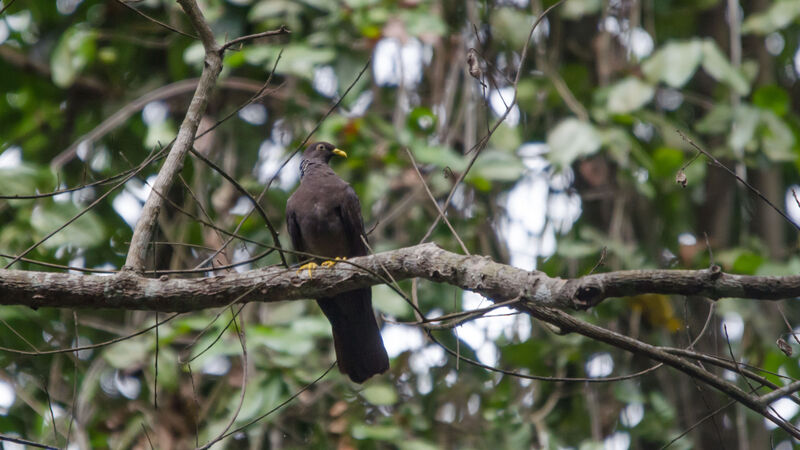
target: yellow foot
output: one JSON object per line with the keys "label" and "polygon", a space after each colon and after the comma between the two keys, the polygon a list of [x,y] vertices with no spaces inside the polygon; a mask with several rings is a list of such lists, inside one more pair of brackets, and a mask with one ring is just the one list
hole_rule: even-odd
{"label": "yellow foot", "polygon": [[310,262],[301,266],[300,266],[296,273],[298,274],[304,270],[308,270],[309,278],[312,278],[312,270],[318,267],[317,263],[311,262]]}
{"label": "yellow foot", "polygon": [[347,259],[346,257],[335,257],[334,260],[327,260],[321,263],[320,266],[323,267],[331,267],[335,265],[337,260],[338,261],[343,261]]}

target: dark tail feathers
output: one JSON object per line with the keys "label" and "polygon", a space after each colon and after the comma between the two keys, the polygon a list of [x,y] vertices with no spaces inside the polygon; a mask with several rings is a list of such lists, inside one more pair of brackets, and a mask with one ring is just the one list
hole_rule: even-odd
{"label": "dark tail feathers", "polygon": [[339,369],[343,373],[356,383],[362,383],[372,376],[387,371],[389,367],[389,361],[373,311],[371,297],[371,289],[367,288],[342,293],[331,297],[316,300],[332,325],[334,343]]}

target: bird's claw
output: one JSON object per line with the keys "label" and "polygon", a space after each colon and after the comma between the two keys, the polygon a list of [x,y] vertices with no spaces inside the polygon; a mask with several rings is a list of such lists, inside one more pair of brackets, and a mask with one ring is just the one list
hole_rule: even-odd
{"label": "bird's claw", "polygon": [[346,260],[346,257],[335,257],[334,260],[327,260],[321,263],[321,267],[331,267],[335,265],[337,261],[341,261]]}
{"label": "bird's claw", "polygon": [[296,273],[298,274],[304,270],[308,270],[309,278],[312,278],[312,270],[318,267],[318,265],[317,264],[313,262],[309,262],[299,267],[299,268]]}

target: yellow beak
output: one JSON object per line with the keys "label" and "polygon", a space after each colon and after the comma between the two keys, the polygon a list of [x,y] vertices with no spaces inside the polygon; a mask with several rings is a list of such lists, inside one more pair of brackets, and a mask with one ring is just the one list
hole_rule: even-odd
{"label": "yellow beak", "polygon": [[347,154],[343,150],[336,148],[331,152],[334,154],[342,157],[347,158]]}

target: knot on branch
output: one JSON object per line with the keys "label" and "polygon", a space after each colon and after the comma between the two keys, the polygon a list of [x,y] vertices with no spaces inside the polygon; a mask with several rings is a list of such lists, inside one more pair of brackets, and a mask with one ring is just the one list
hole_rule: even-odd
{"label": "knot on branch", "polygon": [[603,289],[601,284],[593,280],[587,280],[577,287],[572,297],[573,307],[578,310],[584,310],[594,306],[600,302],[603,298]]}

